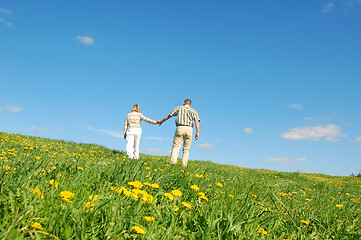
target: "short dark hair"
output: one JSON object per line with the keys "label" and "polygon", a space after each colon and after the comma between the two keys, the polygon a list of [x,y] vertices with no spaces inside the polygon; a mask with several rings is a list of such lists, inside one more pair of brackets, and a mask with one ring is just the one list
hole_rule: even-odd
{"label": "short dark hair", "polygon": [[191,105],[191,100],[190,99],[186,99],[185,98],[184,103]]}

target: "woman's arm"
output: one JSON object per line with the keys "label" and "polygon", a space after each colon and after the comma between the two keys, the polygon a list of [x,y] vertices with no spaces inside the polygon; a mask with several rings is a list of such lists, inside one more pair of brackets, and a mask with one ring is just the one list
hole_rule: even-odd
{"label": "woman's arm", "polygon": [[126,138],[126,134],[128,123],[127,124],[128,120],[128,115],[125,120],[123,134],[125,140]]}
{"label": "woman's arm", "polygon": [[140,116],[140,120],[143,121],[153,124],[157,124],[158,121],[156,121],[146,117],[142,114]]}

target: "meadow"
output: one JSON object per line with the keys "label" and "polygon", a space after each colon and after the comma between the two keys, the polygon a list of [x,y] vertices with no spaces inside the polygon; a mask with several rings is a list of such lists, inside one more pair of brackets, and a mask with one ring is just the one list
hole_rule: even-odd
{"label": "meadow", "polygon": [[361,177],[343,177],[315,174],[292,173],[243,168],[202,161],[190,161],[187,168],[177,165],[170,165],[168,157],[141,155],[139,160],[128,159],[125,153],[100,146],[11,134],[0,132],[0,239],[293,239],[361,239]]}

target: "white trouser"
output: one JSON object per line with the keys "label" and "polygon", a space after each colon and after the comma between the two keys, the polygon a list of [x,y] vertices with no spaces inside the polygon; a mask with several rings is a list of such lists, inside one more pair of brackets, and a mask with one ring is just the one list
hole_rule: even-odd
{"label": "white trouser", "polygon": [[139,159],[139,147],[142,130],[141,128],[131,128],[126,131],[126,141],[127,139],[126,151],[129,158],[134,159]]}

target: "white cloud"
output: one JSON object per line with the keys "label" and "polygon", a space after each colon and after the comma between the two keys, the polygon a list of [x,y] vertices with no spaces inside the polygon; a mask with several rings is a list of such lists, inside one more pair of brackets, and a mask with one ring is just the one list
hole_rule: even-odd
{"label": "white cloud", "polygon": [[37,131],[49,131],[49,129],[41,127],[33,126],[32,125],[31,129]]}
{"label": "white cloud", "polygon": [[22,111],[24,109],[18,106],[6,106],[5,108],[9,111],[13,113],[17,113]]}
{"label": "white cloud", "polygon": [[324,137],[326,141],[339,141],[338,137],[347,137],[347,135],[341,133],[342,128],[341,127],[334,124],[329,124],[327,125],[321,125],[313,126],[309,127],[309,126],[298,128],[294,128],[290,129],[290,131],[282,133],[282,138],[292,140],[312,140],[314,141],[319,140]]}
{"label": "white cloud", "polygon": [[288,107],[292,109],[302,110],[302,106],[298,104],[292,103],[293,104],[289,104]]}
{"label": "white cloud", "polygon": [[324,13],[328,13],[333,8],[334,4],[333,2],[328,2],[330,3],[327,3],[324,7],[322,12]]}
{"label": "white cloud", "polygon": [[9,10],[2,8],[0,8],[0,12],[3,13],[7,14],[12,15],[12,12]]}
{"label": "white cloud", "polygon": [[103,129],[95,129],[91,127],[88,127],[88,129],[95,132],[104,133],[111,136],[119,138],[123,138],[124,137],[122,133],[120,132],[114,131]]}
{"label": "white cloud", "polygon": [[287,164],[297,162],[302,162],[308,160],[305,158],[290,158],[283,157],[279,158],[268,158],[263,161],[266,162],[280,162],[282,164]]}
{"label": "white cloud", "polygon": [[245,133],[252,134],[253,132],[252,128],[246,127],[248,128],[246,128],[242,131]]}
{"label": "white cloud", "polygon": [[155,148],[149,148],[151,149],[146,149],[147,152],[154,153],[169,154],[172,152],[168,150],[169,151]]}
{"label": "white cloud", "polygon": [[4,8],[0,8],[0,12],[3,13],[11,15],[13,14],[11,11]]}
{"label": "white cloud", "polygon": [[0,22],[1,22],[5,24],[10,27],[14,27],[15,25],[12,23],[7,21],[2,18],[0,18]]}
{"label": "white cloud", "polygon": [[[353,140],[356,142],[361,142],[361,136],[360,136],[355,139]],[[360,0],[360,1],[361,1],[361,0]]]}
{"label": "white cloud", "polygon": [[197,147],[202,148],[213,148],[216,146],[214,144],[210,144],[206,143],[207,144],[198,144]]}
{"label": "white cloud", "polygon": [[79,34],[76,38],[81,42],[86,45],[91,46],[94,44],[94,39],[87,36],[79,36]]}

